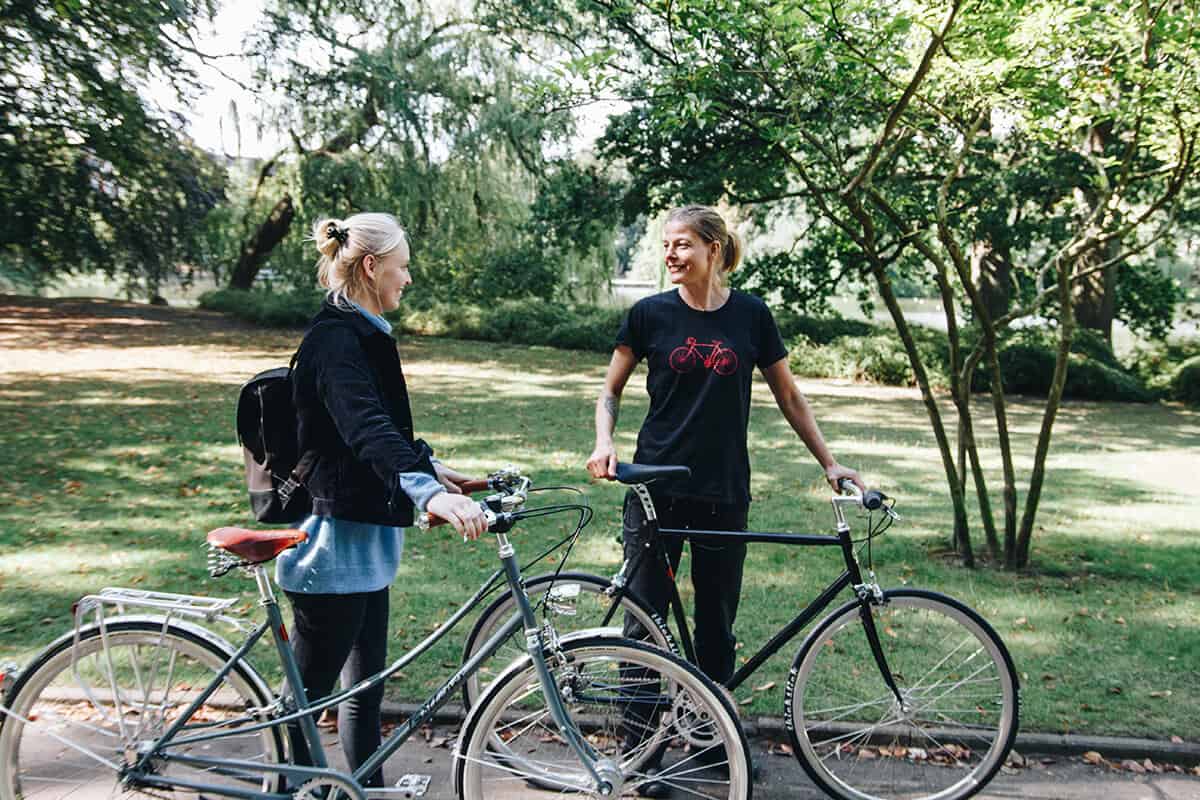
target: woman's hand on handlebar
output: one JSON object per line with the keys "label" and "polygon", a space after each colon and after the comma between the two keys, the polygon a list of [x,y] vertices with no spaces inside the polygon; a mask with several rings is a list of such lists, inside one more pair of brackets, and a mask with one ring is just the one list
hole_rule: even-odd
{"label": "woman's hand on handlebar", "polygon": [[487,523],[479,503],[462,494],[453,494],[448,491],[436,494],[427,502],[426,511],[449,522],[464,539],[474,540],[487,531]]}
{"label": "woman's hand on handlebar", "polygon": [[827,480],[834,491],[840,493],[841,491],[839,484],[843,479],[848,479],[859,488],[860,491],[864,492],[868,489],[856,470],[846,467],[835,462],[825,469],[825,475]]}
{"label": "woman's hand on handlebar", "polygon": [[611,442],[606,444],[597,444],[585,465],[591,477],[599,479],[615,479],[616,475],[617,456],[614,447]]}
{"label": "woman's hand on handlebar", "polygon": [[461,484],[468,483],[476,483],[477,481],[469,476],[455,470],[439,462],[434,464],[437,479],[450,494],[463,494]]}

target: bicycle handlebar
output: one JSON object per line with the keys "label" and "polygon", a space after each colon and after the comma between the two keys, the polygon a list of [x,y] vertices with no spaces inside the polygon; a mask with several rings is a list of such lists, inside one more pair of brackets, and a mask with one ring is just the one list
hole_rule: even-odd
{"label": "bicycle handlebar", "polygon": [[840,478],[838,482],[838,489],[845,495],[849,495],[849,499],[855,500],[864,508],[870,511],[882,509],[888,496],[876,489],[869,489],[863,492],[848,478]]}
{"label": "bicycle handlebar", "polygon": [[[464,494],[468,494],[486,489],[493,489],[497,492],[478,503],[487,523],[489,531],[495,528],[498,521],[509,523],[504,528],[511,526],[512,512],[520,508],[524,503],[532,480],[522,475],[514,467],[509,466],[491,474],[485,479],[464,481],[457,484]],[[416,522],[419,529],[424,530],[450,523],[446,519],[426,511],[419,515]]]}

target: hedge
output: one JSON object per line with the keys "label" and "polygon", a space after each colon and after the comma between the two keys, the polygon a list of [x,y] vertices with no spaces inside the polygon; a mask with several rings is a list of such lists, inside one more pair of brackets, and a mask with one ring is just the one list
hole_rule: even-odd
{"label": "hedge", "polygon": [[[406,333],[586,350],[610,353],[624,310],[528,298],[504,300],[490,306],[440,303],[407,306],[388,317]],[[903,344],[892,328],[856,320],[811,317],[781,311],[776,317],[789,348],[789,363],[794,373],[805,377],[838,378],[894,385],[912,385],[916,382]],[[1160,390],[1148,386],[1144,374],[1122,367],[1105,340],[1092,331],[1078,331],[1073,343],[1064,395],[1068,399],[1148,402],[1161,392],[1193,404],[1200,395],[1200,355],[1178,366]],[[1022,329],[1002,344],[998,358],[1006,393],[1045,396],[1052,380],[1057,345],[1053,329]],[[319,307],[322,293],[219,290],[202,296],[201,308],[224,311],[262,325],[301,327]],[[912,327],[912,336],[934,386],[949,386],[949,349],[946,334],[932,329]],[[973,390],[986,391],[990,382],[987,369],[979,369],[973,379]],[[963,339],[967,346],[979,335],[973,329],[963,329]]]}

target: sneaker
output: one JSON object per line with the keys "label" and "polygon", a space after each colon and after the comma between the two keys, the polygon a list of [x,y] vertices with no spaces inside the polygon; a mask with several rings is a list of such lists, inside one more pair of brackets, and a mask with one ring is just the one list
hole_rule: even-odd
{"label": "sneaker", "polygon": [[666,798],[670,796],[671,792],[671,787],[666,781],[655,779],[661,772],[656,768],[650,768],[645,773],[648,779],[644,782],[636,786],[636,792],[639,797],[648,798]]}

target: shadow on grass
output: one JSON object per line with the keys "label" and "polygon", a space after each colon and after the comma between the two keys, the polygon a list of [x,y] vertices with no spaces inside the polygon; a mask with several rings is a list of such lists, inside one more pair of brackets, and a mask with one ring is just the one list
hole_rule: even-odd
{"label": "shadow on grass", "polygon": [[[1190,734],[1181,710],[1197,706],[1193,666],[1199,656],[1197,579],[1200,556],[1190,522],[1196,496],[1188,470],[1163,471],[1147,460],[1198,449],[1200,415],[1162,406],[1071,405],[1061,411],[1034,548],[1037,569],[1027,574],[957,569],[946,550],[950,519],[944,479],[920,399],[865,388],[862,398],[811,390],[822,428],[838,457],[899,498],[904,520],[872,547],[884,585],[919,585],[947,592],[978,608],[1008,639],[1025,680],[1028,728]],[[196,381],[193,373],[139,371],[69,376],[14,375],[0,391],[0,656],[26,654],[67,628],[70,603],[83,593],[111,584],[251,598],[252,586],[234,577],[213,583],[204,572],[203,532],[220,525],[249,523],[232,423],[236,386],[224,378]],[[402,345],[418,427],[448,463],[478,474],[512,461],[545,484],[585,485],[582,465],[592,445],[591,412],[606,360],[594,354],[451,341],[405,340]],[[754,471],[752,527],[762,530],[828,531],[831,523],[827,486],[761,385],[756,390],[750,436]],[[409,533],[404,564],[392,594],[393,652],[420,639],[494,568],[496,555],[488,542],[467,547],[444,532]],[[763,545],[752,548],[738,630],[746,654],[794,614],[794,608],[839,571],[834,553]],[[585,487],[597,516],[572,555],[571,567],[610,574],[617,568],[621,486],[602,482]],[[452,637],[422,665],[406,670],[395,691],[411,699],[434,685],[457,660],[461,637]],[[755,692],[750,713],[781,713],[781,686],[794,646],[763,667],[761,686],[775,680],[776,688]],[[563,516],[520,527],[514,539],[522,555],[531,555],[566,533],[569,522]],[[639,372],[627,392],[618,444],[622,457],[632,457],[636,428],[646,408]],[[1019,470],[1027,461],[1040,418],[1036,402],[1013,403]],[[284,361],[295,339],[279,333],[280,350],[263,349],[271,359]],[[990,487],[999,489],[999,464],[987,453]],[[223,341],[198,334],[191,343],[209,345]]]}

